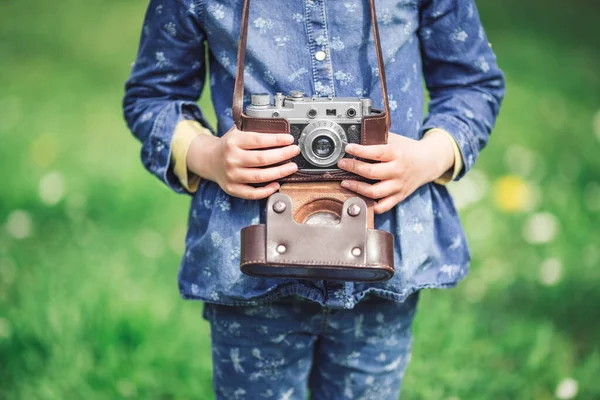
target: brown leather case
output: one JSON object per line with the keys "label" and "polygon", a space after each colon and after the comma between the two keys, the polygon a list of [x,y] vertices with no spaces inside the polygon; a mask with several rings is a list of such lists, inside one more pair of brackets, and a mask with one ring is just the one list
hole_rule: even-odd
{"label": "brown leather case", "polygon": [[[253,276],[264,277],[289,277],[309,279],[376,282],[390,279],[394,275],[393,258],[393,236],[387,232],[373,229],[373,200],[362,198],[342,188],[336,183],[303,183],[301,184],[284,184],[279,192],[270,197],[267,205],[266,224],[248,226],[241,231],[241,269],[243,273]],[[310,219],[320,214],[325,213],[338,217],[338,221],[312,223]]]}
{"label": "brown leather case", "polygon": [[[257,118],[248,116],[243,113],[244,75],[245,56],[248,32],[249,0],[245,0],[244,3],[238,48],[236,77],[232,110],[234,122],[240,130],[267,133],[290,133],[290,127],[287,120],[280,118]],[[370,0],[371,22],[373,30],[382,95],[385,110],[372,110],[374,115],[363,117],[361,136],[361,144],[366,145],[387,144],[387,137],[390,125],[386,79],[375,8],[374,0]],[[280,182],[340,181],[347,179],[365,181],[369,179],[342,170],[332,172],[316,173],[304,173],[300,171],[279,180]]]}

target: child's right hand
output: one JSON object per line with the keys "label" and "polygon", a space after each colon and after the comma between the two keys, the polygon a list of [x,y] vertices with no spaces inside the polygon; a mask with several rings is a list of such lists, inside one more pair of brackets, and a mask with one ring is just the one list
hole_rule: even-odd
{"label": "child's right hand", "polygon": [[[298,145],[292,145],[294,138],[289,134],[258,133],[238,130],[235,126],[221,137],[200,135],[193,140],[187,155],[187,166],[189,171],[203,178],[216,182],[229,195],[241,198],[255,200],[265,198],[276,192],[279,188],[279,184],[273,181],[295,173],[298,169],[296,164],[291,162],[266,168],[263,167],[289,160],[300,153]],[[263,187],[254,187],[249,184],[272,182]]]}

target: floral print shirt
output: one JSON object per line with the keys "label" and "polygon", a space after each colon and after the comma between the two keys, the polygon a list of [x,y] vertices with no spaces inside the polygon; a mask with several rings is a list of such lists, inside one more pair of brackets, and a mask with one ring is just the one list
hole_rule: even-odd
{"label": "floral print shirt", "polygon": [[[179,273],[179,287],[183,297],[230,305],[258,304],[294,293],[327,306],[351,308],[368,292],[401,302],[418,289],[452,287],[468,273],[470,254],[453,201],[445,186],[432,183],[423,186],[389,212],[376,216],[375,227],[394,233],[396,275],[389,281],[378,283],[337,282],[248,277],[239,270],[240,229],[264,221],[264,201],[252,201],[230,197],[214,182],[203,180],[192,197],[185,251]],[[469,171],[488,140],[504,94],[504,79],[480,21],[474,0],[376,0],[376,4],[387,78],[393,132],[415,139],[434,127],[449,132],[459,146],[464,165],[456,180]],[[196,102],[205,84],[206,67],[210,72],[209,82],[218,123],[214,131],[220,137],[232,127],[232,101],[238,41],[243,0],[151,0],[145,18],[138,55],[126,86],[124,113],[129,127],[142,144],[141,157],[146,168],[176,192],[188,193],[174,174],[171,161],[171,144],[175,127],[181,120],[192,119],[209,126]],[[245,105],[252,93],[289,92],[298,88],[308,95],[371,97],[375,106],[382,104],[370,18],[368,0],[298,0],[281,2],[253,0],[250,6],[249,34],[245,72]],[[429,111],[425,116],[423,79],[430,96]]]}

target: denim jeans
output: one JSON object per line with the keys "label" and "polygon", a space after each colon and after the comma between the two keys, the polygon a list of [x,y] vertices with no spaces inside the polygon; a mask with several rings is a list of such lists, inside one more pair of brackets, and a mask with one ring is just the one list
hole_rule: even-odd
{"label": "denim jeans", "polygon": [[411,327],[418,298],[418,291],[402,303],[368,295],[352,309],[337,309],[326,307],[297,296],[289,296],[261,306],[233,306],[205,303],[203,317],[210,322],[211,331],[214,388],[216,400],[257,400],[262,399],[285,400],[306,400],[308,391],[312,400],[397,400],[406,368],[410,359],[412,343]]}

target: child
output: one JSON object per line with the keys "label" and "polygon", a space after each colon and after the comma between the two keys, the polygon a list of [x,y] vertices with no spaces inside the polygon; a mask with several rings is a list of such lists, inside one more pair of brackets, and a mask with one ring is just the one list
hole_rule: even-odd
{"label": "child", "polygon": [[[468,272],[470,255],[458,217],[444,183],[467,174],[487,141],[504,94],[504,81],[479,19],[474,0],[376,0],[377,13],[386,70],[392,126],[388,145],[374,146],[347,145],[347,153],[381,162],[373,164],[343,159],[338,167],[378,181],[374,184],[345,180],[341,185],[377,201],[375,227],[395,234],[395,277],[384,283],[318,281],[250,277],[239,273],[240,229],[264,219],[265,199],[279,189],[278,182],[256,187],[253,183],[270,182],[297,171],[295,163],[276,164],[300,153],[290,134],[239,132],[233,124],[231,107],[243,0],[151,0],[145,19],[138,56],[126,87],[124,110],[129,127],[142,144],[142,159],[146,168],[176,192],[192,194],[186,249],[178,278],[182,297],[205,301],[204,316],[210,323],[213,353],[213,379],[216,399],[305,399],[308,388],[313,399],[397,399],[411,350],[411,326],[420,289],[454,287]],[[287,93],[295,89],[320,96],[372,97],[374,105],[382,105],[368,0],[329,1],[313,0],[280,2],[252,0],[245,75],[245,93]],[[214,134],[196,103],[203,85],[208,60],[212,99],[219,123]],[[431,98],[428,115],[423,119],[423,77]]]}

